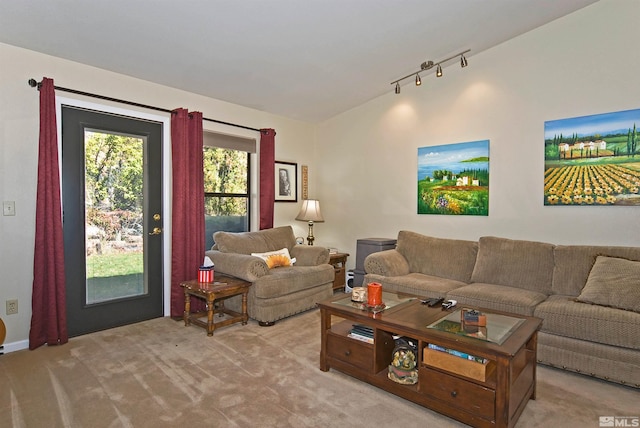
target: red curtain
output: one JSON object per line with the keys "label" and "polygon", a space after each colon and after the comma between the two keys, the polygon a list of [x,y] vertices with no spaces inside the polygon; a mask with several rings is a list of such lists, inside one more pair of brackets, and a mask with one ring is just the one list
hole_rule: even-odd
{"label": "red curtain", "polygon": [[40,87],[40,124],[38,164],[34,265],[34,272],[32,296],[32,314],[29,338],[29,349],[35,349],[43,344],[54,345],[68,343],[68,335],[66,319],[64,252],[61,208],[60,185],[54,81],[44,77]]}
{"label": "red curtain", "polygon": [[261,129],[260,153],[260,230],[273,228],[275,193],[275,138],[276,132],[272,129]]}
{"label": "red curtain", "polygon": [[[203,140],[202,113],[198,112],[189,113],[184,108],[173,110],[171,122],[172,156],[172,177],[173,181],[172,194],[172,232],[171,317],[182,317],[184,309],[184,291],[180,286],[180,282],[197,278],[198,268],[203,263],[205,248],[203,155]],[[192,310],[200,310],[204,307],[199,301],[193,301]]]}

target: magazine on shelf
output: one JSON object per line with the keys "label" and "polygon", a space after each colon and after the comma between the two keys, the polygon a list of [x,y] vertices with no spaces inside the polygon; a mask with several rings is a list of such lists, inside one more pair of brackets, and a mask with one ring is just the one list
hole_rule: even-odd
{"label": "magazine on shelf", "polygon": [[348,337],[364,342],[372,344],[374,343],[374,339],[375,338],[366,336],[353,332],[348,333]]}
{"label": "magazine on shelf", "polygon": [[443,347],[430,343],[429,342],[428,348],[453,355],[464,359],[476,362],[483,364],[485,364],[489,361],[485,358],[479,357],[466,353],[452,349]]}

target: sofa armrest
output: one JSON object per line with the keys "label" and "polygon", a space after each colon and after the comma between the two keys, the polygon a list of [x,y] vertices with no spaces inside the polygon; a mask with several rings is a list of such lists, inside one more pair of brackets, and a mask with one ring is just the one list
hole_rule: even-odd
{"label": "sofa armrest", "polygon": [[290,254],[292,258],[296,258],[296,266],[315,266],[329,263],[330,258],[328,249],[323,247],[318,246],[296,245],[291,248]]}
{"label": "sofa armrest", "polygon": [[370,254],[365,258],[364,267],[366,273],[376,274],[384,276],[396,276],[405,275],[410,273],[409,264],[403,255],[395,249],[391,249]]}
{"label": "sofa armrest", "polygon": [[214,270],[235,277],[251,282],[253,282],[259,278],[269,273],[269,269],[265,261],[259,258],[250,255],[235,253],[225,253],[215,250],[210,250],[205,253],[214,262]]}

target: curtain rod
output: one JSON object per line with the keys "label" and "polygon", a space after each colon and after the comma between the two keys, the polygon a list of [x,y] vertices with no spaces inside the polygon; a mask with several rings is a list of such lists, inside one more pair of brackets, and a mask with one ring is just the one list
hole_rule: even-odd
{"label": "curtain rod", "polygon": [[[162,108],[138,103],[130,101],[95,94],[72,89],[56,86],[54,84],[54,89],[61,91],[100,99],[124,104],[153,110],[168,113],[172,113],[172,110]],[[259,132],[263,132],[262,130],[246,126],[203,117],[203,120],[225,125]],[[40,90],[41,83],[32,78],[28,80],[29,86],[34,87]]]}

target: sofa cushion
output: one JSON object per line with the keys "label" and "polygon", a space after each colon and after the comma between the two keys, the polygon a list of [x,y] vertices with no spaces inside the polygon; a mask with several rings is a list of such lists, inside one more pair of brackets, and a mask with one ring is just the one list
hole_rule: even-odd
{"label": "sofa cushion", "polygon": [[535,307],[546,299],[546,295],[542,293],[502,285],[478,283],[472,283],[472,284],[457,288],[447,293],[447,299],[452,299],[457,300],[458,306],[467,305],[475,307],[490,309],[528,316],[533,315]]}
{"label": "sofa cushion", "polygon": [[219,231],[212,236],[219,251],[227,253],[237,253],[250,255],[252,253],[261,253],[286,248],[290,251],[296,243],[294,234],[291,226],[284,226],[270,229],[266,229],[258,231],[237,233]]}
{"label": "sofa cushion", "polygon": [[640,247],[602,246],[566,245],[559,245],[554,248],[555,265],[554,269],[552,290],[553,294],[566,295],[577,297],[581,292],[585,285],[591,269],[598,255],[623,258],[636,261],[640,260]]}
{"label": "sofa cushion", "polygon": [[476,259],[478,247],[478,242],[431,237],[408,231],[399,231],[396,250],[406,258],[410,271],[469,283]]}
{"label": "sofa cushion", "polygon": [[266,252],[262,253],[251,253],[251,256],[258,257],[264,260],[269,268],[270,269],[278,267],[292,266],[295,262],[295,259],[291,259],[289,252],[287,248],[284,248],[280,250]]}
{"label": "sofa cushion", "polygon": [[588,305],[575,301],[575,296],[550,295],[547,300],[536,307],[533,315],[544,319],[541,331],[553,334],[577,339],[633,349],[640,349],[640,342],[638,338],[640,331],[640,314],[635,312],[627,311],[596,305]]}
{"label": "sofa cushion", "polygon": [[375,274],[366,274],[364,283],[375,282],[380,283],[384,291],[392,291],[406,293],[426,298],[439,297],[443,297],[451,290],[467,285],[466,283],[460,281],[449,279],[418,273],[410,273],[402,276],[386,276]]}
{"label": "sofa cushion", "polygon": [[632,311],[640,313],[640,261],[631,261],[627,259],[603,256],[598,256],[591,270],[585,286],[577,300],[581,302],[594,304]]}
{"label": "sofa cushion", "polygon": [[252,285],[256,298],[267,299],[292,294],[304,290],[317,287],[323,284],[329,284],[330,288],[336,275],[333,266],[328,264],[315,266],[298,266],[284,267],[270,270],[269,274],[259,278]]}
{"label": "sofa cushion", "polygon": [[478,254],[471,278],[471,282],[494,284],[515,287],[545,294],[551,294],[552,279],[554,264],[554,255],[553,251],[554,245],[540,242],[508,239],[495,237],[480,237]]}

